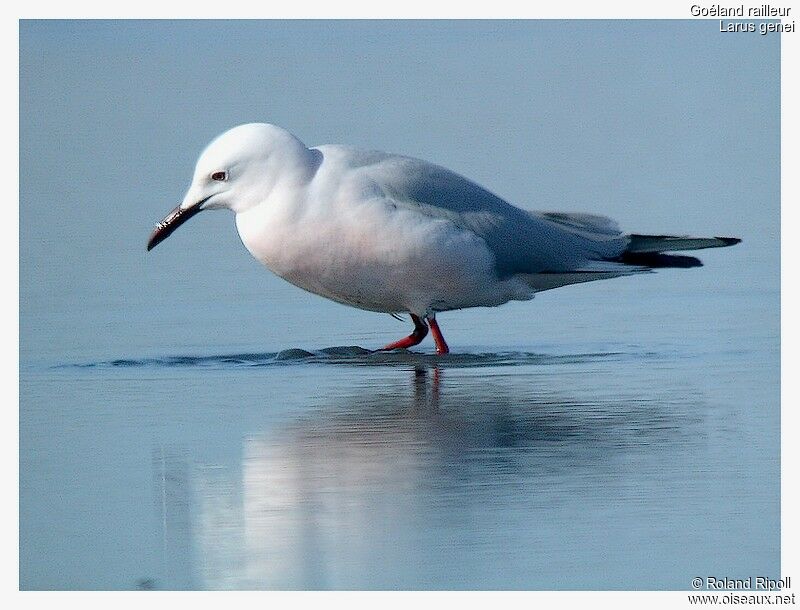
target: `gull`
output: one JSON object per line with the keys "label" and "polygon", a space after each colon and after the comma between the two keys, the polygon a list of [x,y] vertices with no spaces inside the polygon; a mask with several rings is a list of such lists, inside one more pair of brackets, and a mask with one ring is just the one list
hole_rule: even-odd
{"label": "gull", "polygon": [[472,307],[494,307],[513,300],[530,300],[539,292],[577,283],[648,273],[657,268],[689,268],[703,265],[698,259],[669,252],[728,246],[741,242],[739,238],[625,234],[614,220],[594,214],[528,211],[514,206],[472,181],[433,163],[405,156],[338,145],[309,147],[283,128],[263,122],[236,126],[214,139],[199,156],[190,186],[182,202],[157,224],[147,243],[148,252],[198,212],[217,209],[233,210],[240,239],[252,256],[280,277],[305,290],[349,306],[394,315],[409,313],[415,327],[411,334],[382,348],[387,351],[419,345],[430,329],[438,355],[450,352],[436,319],[437,313]]}

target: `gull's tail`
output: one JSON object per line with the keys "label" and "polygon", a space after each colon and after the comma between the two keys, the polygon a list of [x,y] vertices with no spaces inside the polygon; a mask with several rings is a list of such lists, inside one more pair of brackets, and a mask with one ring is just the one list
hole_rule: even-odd
{"label": "gull's tail", "polygon": [[688,268],[702,266],[702,262],[693,256],[666,254],[671,252],[730,246],[739,243],[741,239],[729,237],[715,237],[703,238],[683,236],[624,234],[615,221],[605,217],[586,214],[538,212],[534,216],[552,223],[583,240],[587,251],[587,261],[579,267],[568,271],[543,271],[519,275],[537,292],[548,290],[567,285],[651,272],[660,268]]}
{"label": "gull's tail", "polygon": [[667,254],[665,252],[681,251],[732,246],[739,243],[742,239],[729,237],[717,237],[701,238],[682,236],[650,235],[630,234],[628,246],[617,261],[624,264],[652,268],[686,268],[702,266],[702,262],[696,257]]}

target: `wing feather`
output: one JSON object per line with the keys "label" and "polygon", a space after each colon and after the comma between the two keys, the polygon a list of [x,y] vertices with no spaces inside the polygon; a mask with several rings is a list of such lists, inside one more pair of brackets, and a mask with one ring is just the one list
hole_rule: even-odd
{"label": "wing feather", "polygon": [[500,278],[518,274],[570,272],[580,269],[592,261],[617,258],[624,250],[629,241],[613,221],[607,218],[585,214],[539,213],[517,208],[475,183],[447,169],[418,159],[372,152],[364,159],[369,161],[360,169],[363,178],[369,180],[396,206],[431,217],[448,220],[458,227],[481,237],[494,255],[496,270]]}

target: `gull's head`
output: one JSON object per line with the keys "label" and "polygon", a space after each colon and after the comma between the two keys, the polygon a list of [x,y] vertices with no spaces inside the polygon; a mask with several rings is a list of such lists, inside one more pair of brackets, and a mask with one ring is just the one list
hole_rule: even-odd
{"label": "gull's head", "polygon": [[238,126],[226,131],[211,142],[201,154],[197,162],[192,182],[182,202],[157,224],[148,242],[147,249],[151,250],[190,218],[201,211],[211,209],[230,209],[238,213],[246,210],[264,201],[281,178],[291,177],[302,170],[301,156],[309,151],[300,141],[287,131],[274,125],[262,123],[252,123]]}

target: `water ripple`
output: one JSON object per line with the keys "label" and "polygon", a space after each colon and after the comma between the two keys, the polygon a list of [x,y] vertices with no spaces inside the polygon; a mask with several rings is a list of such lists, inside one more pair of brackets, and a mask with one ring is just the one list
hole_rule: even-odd
{"label": "water ripple", "polygon": [[357,346],[338,346],[312,351],[296,348],[287,349],[279,352],[238,353],[215,355],[179,355],[131,359],[127,358],[85,363],[64,364],[59,367],[100,368],[152,368],[197,367],[216,368],[282,366],[304,364],[333,364],[359,366],[430,366],[460,368],[499,366],[552,365],[577,364],[596,361],[622,360],[631,356],[642,357],[642,354],[630,354],[622,352],[596,352],[569,354],[550,354],[515,351],[507,351],[484,353],[452,353],[444,355],[403,350],[389,352],[373,351]]}

